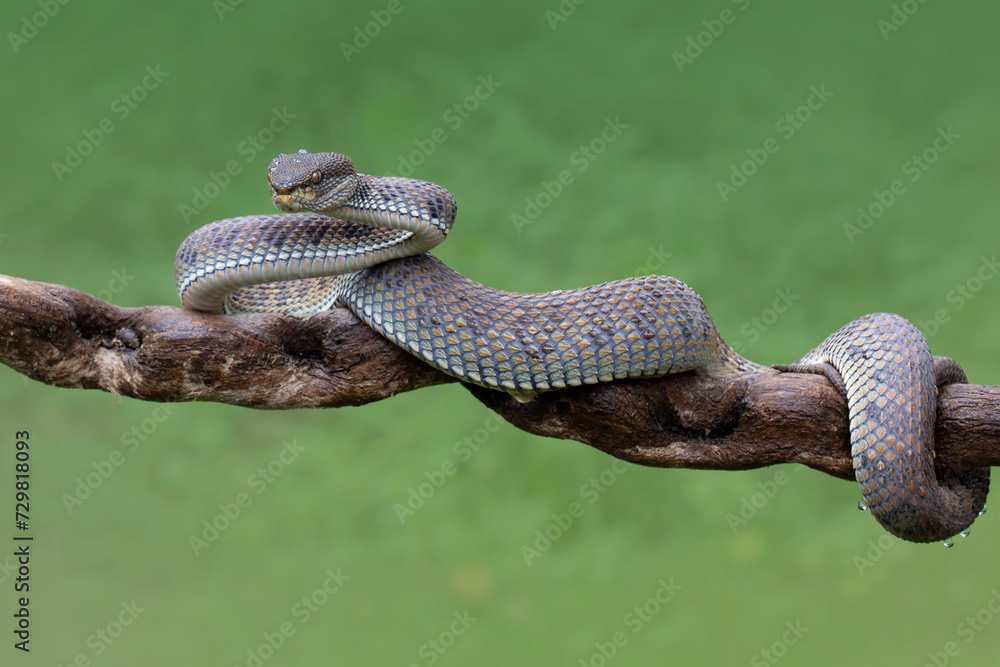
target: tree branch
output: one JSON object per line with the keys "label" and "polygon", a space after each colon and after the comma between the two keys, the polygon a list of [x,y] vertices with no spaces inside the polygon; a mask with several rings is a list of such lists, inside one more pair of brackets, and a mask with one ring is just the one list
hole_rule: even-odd
{"label": "tree branch", "polygon": [[[343,308],[302,317],[276,314],[213,316],[166,306],[120,308],[68,287],[0,276],[0,362],[34,379],[59,387],[93,388],[149,401],[214,401],[261,409],[281,409],[360,405],[419,388],[456,381],[386,341]],[[772,371],[727,378],[710,378],[688,373],[653,379],[613,382],[542,394],[526,405],[501,392],[465,384],[475,397],[517,427],[534,434],[583,442],[624,460],[650,466],[739,470],[795,461],[843,479],[852,479],[846,403],[823,376]],[[1000,465],[1000,386],[952,385],[941,390],[936,435],[937,469]]]}

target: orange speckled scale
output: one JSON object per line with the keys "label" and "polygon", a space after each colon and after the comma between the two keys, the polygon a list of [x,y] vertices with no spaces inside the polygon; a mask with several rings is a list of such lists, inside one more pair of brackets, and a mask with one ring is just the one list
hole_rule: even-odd
{"label": "orange speckled scale", "polygon": [[[491,289],[460,276],[429,253],[384,263],[347,277],[342,288],[346,304],[366,323],[403,348],[445,372],[475,384],[525,394],[618,379],[656,376],[693,369],[719,376],[757,367],[734,354],[719,336],[699,296],[679,280],[655,276],[564,291],[539,294],[514,294]],[[615,292],[622,287],[641,287],[635,297],[627,301]],[[677,303],[680,315],[672,315],[663,303]]]}
{"label": "orange speckled scale", "polygon": [[[492,289],[463,277],[426,252],[446,238],[456,215],[455,201],[445,188],[424,181],[357,174],[350,160],[340,154],[303,152],[276,157],[267,170],[273,200],[286,214],[242,217],[214,222],[193,232],[181,245],[175,261],[175,278],[184,307],[211,312],[275,312],[308,313],[343,305],[383,336],[439,370],[468,382],[505,391],[524,401],[541,392],[579,385],[689,371],[715,376],[760,371],[762,367],[737,355],[721,338],[698,293],[674,278],[654,276],[627,279],[584,288],[536,294],[515,294]],[[938,383],[965,382],[964,374],[955,362],[933,359],[920,332],[900,316],[876,313],[847,324],[789,370],[835,369],[830,378],[848,397],[854,467],[865,501],[884,528],[903,539],[921,542],[941,540],[966,529],[984,506],[990,470],[951,471],[939,481],[933,467],[933,431]]]}

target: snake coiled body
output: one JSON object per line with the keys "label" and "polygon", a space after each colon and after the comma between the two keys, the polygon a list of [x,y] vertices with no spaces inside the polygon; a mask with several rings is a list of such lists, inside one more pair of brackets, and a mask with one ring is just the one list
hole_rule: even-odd
{"label": "snake coiled body", "polygon": [[[517,294],[491,289],[465,278],[426,252],[446,238],[457,211],[453,197],[438,185],[415,180],[357,174],[349,159],[335,153],[299,153],[277,157],[267,169],[273,200],[287,214],[234,218],[215,222],[193,232],[177,250],[175,278],[184,307],[211,312],[271,312],[308,313],[344,305],[381,335],[433,366],[464,381],[505,391],[526,402],[538,393],[587,384],[689,371],[718,376],[761,371],[765,368],[739,356],[723,341],[697,292],[673,277],[649,276],[542,294]],[[933,431],[938,383],[965,381],[956,363],[932,358],[922,334],[905,319],[892,314],[874,314],[858,319],[839,330],[788,370],[825,371],[848,398],[854,466],[866,505],[885,528],[901,538],[921,542],[943,540],[966,529],[982,509],[988,489],[988,469],[951,472],[938,480],[933,467]]]}

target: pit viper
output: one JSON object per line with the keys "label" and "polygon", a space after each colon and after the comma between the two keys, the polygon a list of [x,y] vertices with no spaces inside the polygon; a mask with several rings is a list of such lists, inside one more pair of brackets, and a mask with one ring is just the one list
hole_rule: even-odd
{"label": "pit viper", "polygon": [[[267,171],[272,198],[283,214],[240,217],[216,221],[194,231],[181,245],[175,259],[175,281],[184,307],[214,313],[278,312],[307,314],[343,305],[385,338],[436,368],[463,381],[507,392],[524,402],[541,392],[628,378],[644,378],[689,371],[715,377],[766,371],[765,367],[740,357],[720,336],[700,296],[680,280],[661,276],[637,277],[576,289],[526,295],[496,290],[467,279],[427,252],[446,238],[457,213],[455,199],[441,186],[413,179],[360,174],[343,154],[302,152],[275,157]],[[940,480],[935,474],[933,441],[938,385],[966,380],[955,361],[933,357],[920,330],[898,315],[880,313],[863,316],[841,328],[785,371],[823,372],[847,399],[853,464],[865,506],[889,533],[914,542],[940,541],[966,530],[984,507],[989,481],[989,468],[951,471]]]}

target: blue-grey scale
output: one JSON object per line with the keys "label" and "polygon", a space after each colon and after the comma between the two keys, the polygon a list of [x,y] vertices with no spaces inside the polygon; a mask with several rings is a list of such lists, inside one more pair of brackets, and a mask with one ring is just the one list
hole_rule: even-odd
{"label": "blue-grey scale", "polygon": [[[438,369],[467,382],[507,392],[526,402],[539,393],[587,384],[692,371],[713,377],[758,372],[765,368],[736,354],[721,338],[700,296],[683,282],[667,276],[636,277],[583,288],[535,294],[519,294],[492,289],[465,278],[427,252],[446,238],[458,209],[448,190],[420,180],[359,174],[343,154],[303,152],[275,157],[267,171],[273,200],[285,214],[240,217],[213,222],[193,232],[178,249],[174,274],[183,305],[190,309],[218,313],[267,312],[310,313],[343,305],[390,341]],[[932,357],[923,335],[901,316],[877,312],[848,323],[787,370],[823,371],[845,395],[848,402],[853,463],[865,505],[889,533],[918,543],[944,540],[967,529],[984,507],[989,484],[989,468],[951,471],[942,480],[935,476],[933,439],[938,385],[966,380],[960,367],[951,360]]]}

